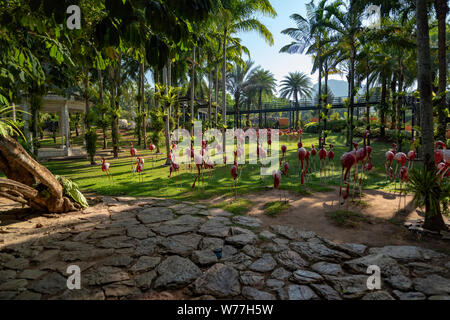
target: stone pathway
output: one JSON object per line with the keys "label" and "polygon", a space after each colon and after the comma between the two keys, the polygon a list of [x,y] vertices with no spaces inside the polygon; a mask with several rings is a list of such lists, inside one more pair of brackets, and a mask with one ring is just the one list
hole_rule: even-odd
{"label": "stone pathway", "polygon": [[[263,229],[258,218],[237,216],[220,209],[210,209],[200,204],[152,198],[110,197],[90,199],[93,205],[84,211],[63,215],[19,216],[10,212],[0,214],[0,299],[132,299],[143,298],[154,292],[182,292],[182,297],[188,299],[238,298],[243,299],[284,299],[299,300],[322,299],[338,300],[345,299],[385,300],[390,299],[411,300],[434,299],[450,299],[450,256],[438,252],[413,246],[388,246],[380,248],[369,248],[361,244],[336,244],[311,232],[295,229],[289,226],[272,226],[270,230]],[[381,268],[381,290],[370,291],[367,287],[367,267],[375,264]],[[78,265],[81,270],[81,290],[67,290],[68,265]],[[222,256],[219,260],[213,250],[222,247]]]}

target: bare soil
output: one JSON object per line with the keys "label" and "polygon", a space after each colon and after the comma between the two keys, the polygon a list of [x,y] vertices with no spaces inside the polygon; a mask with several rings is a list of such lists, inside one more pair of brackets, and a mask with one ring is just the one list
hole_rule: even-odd
{"label": "bare soil", "polygon": [[[410,232],[407,228],[403,226],[404,222],[416,220],[423,218],[422,210],[415,208],[410,195],[406,196],[406,206],[404,195],[400,201],[399,195],[378,190],[366,190],[360,204],[355,198],[355,203],[349,202],[341,206],[338,201],[338,189],[332,192],[315,193],[309,196],[303,196],[282,190],[271,190],[244,196],[255,204],[248,214],[260,218],[266,227],[277,224],[290,226],[309,231],[313,231],[323,237],[338,243],[360,243],[370,246],[403,245],[414,245],[447,251],[450,251],[450,242],[438,239],[427,237],[422,238]],[[353,227],[343,227],[338,225],[330,218],[330,214],[339,210],[347,210],[358,213],[362,213],[367,221],[358,223]],[[263,208],[265,204],[275,201],[280,201],[280,195],[282,202],[285,198],[289,201],[290,207],[274,217],[266,215]],[[211,204],[228,199],[218,197],[205,202]],[[445,222],[449,222],[448,218],[444,216]]]}

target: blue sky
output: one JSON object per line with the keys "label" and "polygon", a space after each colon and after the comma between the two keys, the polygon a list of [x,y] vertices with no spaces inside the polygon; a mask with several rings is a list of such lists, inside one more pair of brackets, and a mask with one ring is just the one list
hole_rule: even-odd
{"label": "blue sky", "polygon": [[[311,76],[313,83],[318,82],[318,74],[311,75],[312,67],[312,61],[310,56],[295,54],[279,53],[279,50],[284,46],[292,42],[292,40],[289,36],[281,34],[281,31],[290,27],[295,27],[294,22],[289,18],[294,12],[304,16],[306,15],[306,9],[305,4],[311,0],[271,0],[272,5],[278,14],[276,18],[260,17],[260,19],[268,28],[272,32],[274,39],[274,45],[270,46],[255,32],[241,33],[237,36],[242,39],[242,43],[250,50],[251,55],[251,59],[255,61],[255,65],[260,65],[265,69],[271,70],[278,82],[290,72],[299,71],[303,72]],[[343,79],[338,75],[330,76],[330,79]]]}

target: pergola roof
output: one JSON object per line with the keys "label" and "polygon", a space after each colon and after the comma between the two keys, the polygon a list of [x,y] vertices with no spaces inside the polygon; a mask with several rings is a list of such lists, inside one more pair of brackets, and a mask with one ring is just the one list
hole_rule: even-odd
{"label": "pergola roof", "polygon": [[86,109],[85,102],[80,100],[76,100],[72,97],[71,99],[56,95],[47,95],[43,97],[43,104],[40,112],[60,112],[61,108],[67,103],[69,113],[85,113]]}

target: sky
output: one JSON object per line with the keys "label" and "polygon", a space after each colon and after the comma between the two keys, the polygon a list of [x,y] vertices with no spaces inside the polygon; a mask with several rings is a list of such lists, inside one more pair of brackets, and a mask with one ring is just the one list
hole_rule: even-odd
{"label": "sky", "polygon": [[[290,27],[295,27],[295,23],[289,18],[294,12],[306,17],[306,9],[305,4],[311,0],[271,0],[270,2],[278,14],[276,18],[260,17],[260,21],[271,31],[274,39],[274,46],[267,44],[257,32],[251,32],[241,33],[236,36],[242,39],[242,44],[248,48],[250,52],[252,61],[255,61],[255,66],[259,65],[273,73],[278,83],[290,72],[300,71],[310,75],[313,83],[318,83],[318,72],[311,76],[312,67],[312,63],[311,56],[297,54],[279,53],[280,49],[284,46],[292,42],[292,40],[289,36],[281,34],[281,31]],[[344,80],[338,75],[334,75],[329,77],[331,79]]]}

